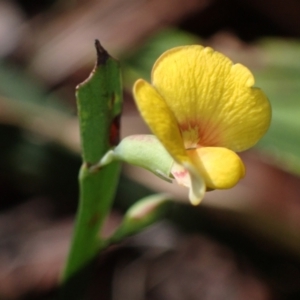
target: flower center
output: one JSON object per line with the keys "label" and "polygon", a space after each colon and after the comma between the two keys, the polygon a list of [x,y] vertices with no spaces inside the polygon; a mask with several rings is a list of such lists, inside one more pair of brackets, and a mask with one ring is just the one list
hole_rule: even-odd
{"label": "flower center", "polygon": [[198,126],[194,126],[196,127],[189,128],[188,130],[183,130],[181,131],[184,142],[185,149],[195,149],[200,146],[200,141],[199,130]]}
{"label": "flower center", "polygon": [[198,121],[190,121],[184,123],[178,124],[181,132],[185,147],[186,150],[192,149],[196,149],[201,147],[214,146],[220,146],[220,136],[218,133],[217,126],[214,126],[208,122],[201,123]]}

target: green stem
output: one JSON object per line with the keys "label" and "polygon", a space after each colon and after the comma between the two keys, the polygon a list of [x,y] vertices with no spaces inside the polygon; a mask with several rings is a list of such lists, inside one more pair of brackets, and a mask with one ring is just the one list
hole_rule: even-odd
{"label": "green stem", "polygon": [[[80,189],[80,202],[75,224],[73,240],[64,274],[64,279],[69,278],[87,263],[93,259],[97,254],[99,249],[99,231],[110,209],[119,177],[120,163],[112,163],[108,168],[104,168],[96,173],[91,173],[84,164],[81,168],[79,177]],[[102,180],[104,176],[111,183],[107,185],[107,180]]]}

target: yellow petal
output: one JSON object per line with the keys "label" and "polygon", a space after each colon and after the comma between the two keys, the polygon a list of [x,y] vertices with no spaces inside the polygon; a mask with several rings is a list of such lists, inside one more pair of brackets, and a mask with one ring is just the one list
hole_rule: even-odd
{"label": "yellow petal", "polygon": [[189,150],[188,153],[194,165],[203,176],[207,187],[213,189],[228,189],[232,187],[237,184],[240,179],[244,177],[245,173],[245,168],[241,160],[238,155],[234,152],[226,148],[218,147],[203,147],[193,150]]}
{"label": "yellow petal", "polygon": [[271,116],[271,109],[268,99],[262,91],[256,88],[252,88],[254,81],[253,75],[247,68],[239,64],[234,64],[226,57],[220,53],[214,51],[210,48],[195,45],[174,48],[164,53],[156,62],[152,71],[152,82],[156,90],[164,99],[178,121],[184,140],[186,148],[194,148],[198,146],[216,146],[225,147],[237,151],[242,151],[252,146],[262,137],[269,127]]}
{"label": "yellow petal", "polygon": [[135,84],[133,88],[134,97],[139,110],[143,118],[152,131],[175,160],[180,163],[188,161],[190,160],[186,153],[181,135],[175,117],[168,107],[164,100],[150,84],[145,81],[140,79]]}

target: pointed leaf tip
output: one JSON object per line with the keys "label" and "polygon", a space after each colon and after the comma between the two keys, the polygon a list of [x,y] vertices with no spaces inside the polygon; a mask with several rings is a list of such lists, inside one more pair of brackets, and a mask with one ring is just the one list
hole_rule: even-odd
{"label": "pointed leaf tip", "polygon": [[96,39],[95,42],[95,46],[97,54],[97,66],[104,65],[109,57],[110,57],[107,51],[103,48],[98,39]]}

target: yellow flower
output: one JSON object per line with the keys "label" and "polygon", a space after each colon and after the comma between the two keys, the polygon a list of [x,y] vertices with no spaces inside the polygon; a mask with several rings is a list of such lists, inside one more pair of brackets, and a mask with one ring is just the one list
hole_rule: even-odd
{"label": "yellow flower", "polygon": [[269,126],[271,118],[271,109],[268,99],[260,89],[254,87],[254,78],[250,71],[241,64],[233,64],[230,59],[208,47],[195,45],[189,46],[177,47],[167,51],[158,58],[152,70],[152,85],[141,79],[137,80],[133,88],[135,100],[142,116],[150,128],[176,162],[172,170],[172,174],[179,183],[190,187],[189,197],[192,204],[199,204],[207,189],[227,189],[232,187],[245,175],[245,169],[242,161],[235,152],[243,151],[253,146],[265,133]]}

